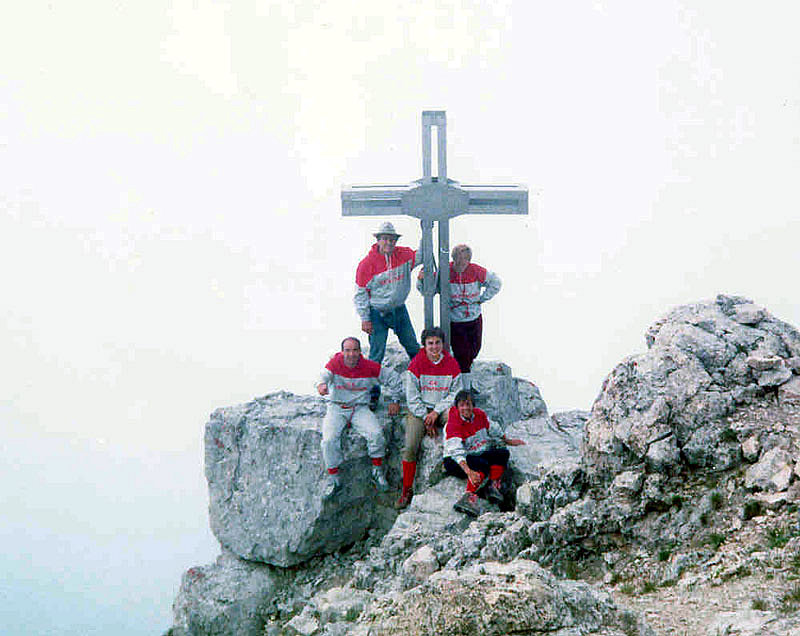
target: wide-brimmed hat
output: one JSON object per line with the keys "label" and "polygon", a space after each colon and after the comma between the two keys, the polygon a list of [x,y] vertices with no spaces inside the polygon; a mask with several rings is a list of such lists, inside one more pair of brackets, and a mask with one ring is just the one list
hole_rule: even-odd
{"label": "wide-brimmed hat", "polygon": [[392,223],[387,221],[382,223],[377,231],[372,235],[377,238],[382,235],[392,235],[399,238],[402,234],[397,233]]}

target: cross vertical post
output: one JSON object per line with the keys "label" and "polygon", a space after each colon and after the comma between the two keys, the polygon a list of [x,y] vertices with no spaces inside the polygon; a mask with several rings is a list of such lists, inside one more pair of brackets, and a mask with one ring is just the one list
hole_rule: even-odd
{"label": "cross vertical post", "polygon": [[[447,183],[446,138],[446,115],[444,111],[422,111],[422,137],[423,181],[427,183]],[[449,277],[449,219],[438,219],[438,260],[441,271],[443,262],[448,264],[448,275],[440,275],[438,280],[440,299],[439,315],[441,327],[444,331],[448,345],[450,340],[449,303],[450,296]],[[433,296],[435,292],[436,280],[433,273],[434,263],[433,258],[426,258],[432,254],[423,247],[423,259],[425,270],[423,285],[423,292],[425,308],[425,328],[433,327]],[[435,125],[437,132],[437,173],[435,178],[432,173],[432,129]],[[432,221],[428,230],[429,234],[425,236],[425,226],[423,226],[423,245],[429,242],[432,246]]]}

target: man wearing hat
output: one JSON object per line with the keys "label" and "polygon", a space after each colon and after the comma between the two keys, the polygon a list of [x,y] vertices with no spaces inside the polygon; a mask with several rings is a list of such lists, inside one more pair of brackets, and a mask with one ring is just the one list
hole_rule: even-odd
{"label": "man wearing hat", "polygon": [[411,271],[422,263],[422,255],[417,251],[396,244],[399,236],[391,222],[384,222],[374,234],[377,240],[368,253],[358,264],[356,275],[356,292],[354,298],[355,308],[362,321],[362,330],[369,335],[369,359],[381,363],[384,356],[388,330],[393,330],[410,358],[414,357],[420,348],[405,303],[411,286]]}

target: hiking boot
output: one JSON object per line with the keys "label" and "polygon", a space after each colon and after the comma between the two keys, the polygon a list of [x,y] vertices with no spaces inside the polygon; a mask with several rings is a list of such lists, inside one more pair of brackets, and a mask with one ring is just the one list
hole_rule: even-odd
{"label": "hiking boot", "polygon": [[465,492],[459,500],[454,505],[454,509],[459,512],[466,514],[471,517],[476,518],[478,517],[481,511],[479,505],[477,493]]}
{"label": "hiking boot", "polygon": [[328,477],[324,486],[322,494],[323,498],[329,498],[336,494],[341,488],[341,476],[337,473],[328,473]]}
{"label": "hiking boot", "polygon": [[499,504],[503,503],[504,497],[502,490],[502,485],[500,479],[495,479],[490,482],[486,489],[486,498],[490,501]]}
{"label": "hiking boot", "polygon": [[413,498],[413,489],[404,489],[401,494],[399,498],[395,504],[395,509],[401,510],[407,508],[411,502]]}
{"label": "hiking boot", "polygon": [[383,467],[381,466],[373,465],[371,469],[371,476],[374,483],[376,487],[379,492],[386,492],[389,490],[389,486],[384,474]]}

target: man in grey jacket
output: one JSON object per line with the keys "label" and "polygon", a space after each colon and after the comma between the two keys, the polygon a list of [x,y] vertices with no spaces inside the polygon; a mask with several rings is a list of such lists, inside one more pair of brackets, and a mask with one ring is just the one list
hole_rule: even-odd
{"label": "man in grey jacket", "polygon": [[391,222],[384,222],[374,234],[376,241],[366,256],[359,262],[356,273],[356,291],[354,299],[355,308],[361,319],[362,330],[369,335],[369,359],[381,363],[384,356],[387,336],[390,329],[394,331],[411,360],[418,353],[419,345],[405,304],[410,288],[412,270],[421,264],[421,254],[413,249],[396,245],[399,236]]}

